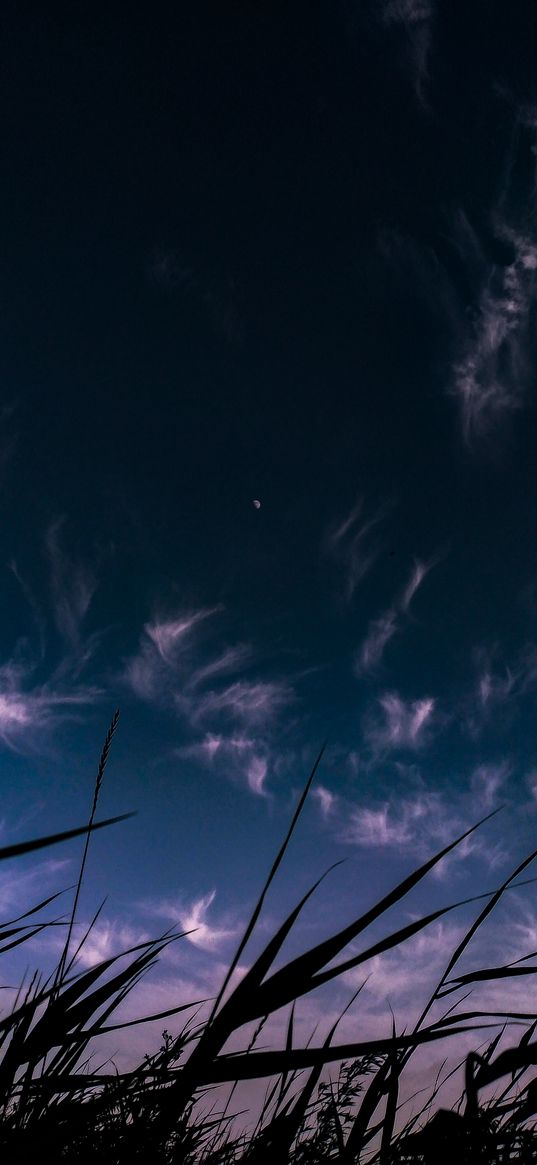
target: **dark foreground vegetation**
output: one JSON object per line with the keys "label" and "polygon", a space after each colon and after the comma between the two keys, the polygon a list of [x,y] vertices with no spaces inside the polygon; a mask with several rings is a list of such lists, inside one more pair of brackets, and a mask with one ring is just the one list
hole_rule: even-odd
{"label": "dark foreground vegetation", "polygon": [[[56,970],[45,982],[37,974],[20,988],[10,1013],[0,1018],[0,1162],[19,1164],[46,1160],[84,1165],[229,1165],[317,1165],[376,1161],[381,1165],[431,1165],[477,1163],[537,1162],[537,1134],[532,1130],[537,1108],[537,1078],[528,1080],[528,1071],[537,1061],[537,1013],[493,1013],[449,1007],[438,1021],[426,1023],[434,1003],[475,982],[535,974],[537,968],[522,960],[456,977],[451,974],[477,929],[537,855],[537,849],[493,892],[482,895],[478,916],[455,951],[412,1032],[398,1033],[393,1022],[391,1038],[338,1045],[335,1024],[322,1047],[296,1047],[293,1036],[293,1009],[296,999],[382,952],[392,949],[455,907],[449,906],[403,926],[372,946],[365,939],[361,953],[329,966],[345,948],[425,877],[442,858],[489,818],[483,819],[433,857],[343,930],[273,971],[273,965],[291,928],[321,879],[304,896],[233,990],[229,983],[258,921],[268,889],[282,861],[322,755],[322,749],[217,998],[181,1004],[169,1011],[122,1024],[114,1022],[114,1012],[167,945],[183,936],[170,932],[81,971],[73,934],[91,832],[123,819],[95,822],[95,813],[107,758],[118,717],[116,712],[102,750],[89,824],[79,829],[0,850],[0,860],[82,835],[86,840],[69,918],[41,921],[43,913],[59,895],[51,896],[17,918],[0,924],[0,951],[6,951],[52,926],[63,925],[66,936]],[[493,1034],[486,1048],[465,1058],[465,1090],[454,1112],[441,1109],[430,1115],[444,1078],[436,1080],[420,1111],[401,1128],[400,1081],[407,1062],[420,1045],[470,1030],[482,1046],[482,1028]],[[179,1034],[163,1033],[162,1047],[132,1071],[90,1070],[90,1053],[100,1035],[152,1019],[177,1020]],[[267,1086],[262,1110],[254,1132],[242,1137],[231,1114],[235,1085],[249,1079],[264,1079]],[[259,1037],[269,1016],[286,1005],[292,1006],[284,1049],[277,1051],[258,1050]],[[246,1052],[231,1054],[223,1051],[231,1036],[248,1023],[256,1028]],[[523,1035],[506,1050],[496,1051],[509,1024],[522,1025]],[[196,1004],[211,1003],[210,1017],[196,1023]],[[493,1100],[483,1103],[479,1092],[491,1083],[497,1085]]]}

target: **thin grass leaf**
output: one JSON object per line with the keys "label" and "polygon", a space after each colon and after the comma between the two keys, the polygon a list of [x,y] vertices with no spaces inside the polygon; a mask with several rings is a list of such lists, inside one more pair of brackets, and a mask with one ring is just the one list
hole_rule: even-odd
{"label": "thin grass leaf", "polygon": [[129,812],[91,825],[65,831],[39,838],[26,842],[0,847],[0,860],[12,858],[86,834],[120,822],[136,816],[136,812]]}
{"label": "thin grass leaf", "polygon": [[252,934],[262,909],[267,893],[285,854],[301,813],[310,788],[326,747],[326,741],[322,746],[300,798],[289,828],[285,838],[270,871],[236,952],[231,962],[216,1000],[209,1022],[214,1018],[233,973]]}
{"label": "thin grass leaf", "polygon": [[438,993],[437,999],[443,998],[449,994],[459,990],[461,986],[476,982],[505,978],[513,978],[526,975],[535,974],[537,971],[537,965],[532,965],[523,968],[517,967],[512,963],[499,967],[487,968],[465,974],[447,982],[444,990]]}
{"label": "thin grass leaf", "polygon": [[4,931],[4,927],[13,925],[18,922],[20,922],[43,909],[61,895],[68,892],[72,887],[68,887],[63,890],[57,892],[40,901],[37,905],[29,909],[22,914],[1,925],[0,936]]}
{"label": "thin grass leaf", "polygon": [[[242,1009],[240,1023],[249,1022],[262,1013],[273,1012],[294,999],[333,979],[378,955],[402,943],[448,912],[476,900],[472,897],[437,910],[426,916],[416,920],[378,942],[359,954],[323,972],[306,977],[306,969],[312,965],[311,950],[293,960],[275,973],[261,985],[251,1001],[249,1010],[247,1006]],[[352,925],[329,940],[329,956],[334,957],[348,942],[348,932],[356,928]],[[314,950],[318,952],[325,948],[317,958],[324,957],[326,943],[322,943]]]}
{"label": "thin grass leaf", "polygon": [[[304,895],[296,906],[240,981],[213,1021],[212,1030],[223,1043],[225,1031],[230,1032],[252,1019],[258,1019],[264,1014],[270,1014],[273,1008],[267,1008],[265,1012],[256,1008],[254,1016],[248,1006],[253,994],[257,990],[257,994],[253,998],[259,998],[259,989],[261,982],[280,950],[304,906],[328,874],[342,863],[336,862],[323,873]],[[284,1002],[291,1002],[296,996],[292,996]]]}
{"label": "thin grass leaf", "polygon": [[[392,1046],[392,1039],[386,1038],[336,1046],[331,1048],[295,1049],[289,1055],[283,1050],[271,1052],[254,1052],[249,1054],[223,1055],[217,1057],[207,1069],[207,1074],[199,1085],[222,1083],[235,1079],[245,1080],[280,1074],[284,1070],[298,1070],[334,1061],[352,1059],[358,1056],[377,1055],[388,1052]],[[433,1027],[415,1035],[411,1034],[397,1038],[397,1045],[403,1047],[430,1042],[445,1038],[447,1034],[453,1035],[497,1026],[493,1023],[468,1026],[453,1027],[449,1033]]]}
{"label": "thin grass leaf", "polygon": [[203,999],[184,1004],[159,1012],[121,1023],[107,1026],[101,1026],[99,1030],[104,1033],[130,1027],[164,1018],[178,1014],[192,1007],[202,1005],[210,1000],[210,996]]}
{"label": "thin grass leaf", "polygon": [[112,740],[119,720],[119,709],[116,709],[107,733],[102,750],[97,773],[93,801],[80,868],[66,941],[59,962],[55,982],[57,986],[62,980],[68,955],[72,932],[75,920],[88,853],[91,828],[93,824],[99,795]]}

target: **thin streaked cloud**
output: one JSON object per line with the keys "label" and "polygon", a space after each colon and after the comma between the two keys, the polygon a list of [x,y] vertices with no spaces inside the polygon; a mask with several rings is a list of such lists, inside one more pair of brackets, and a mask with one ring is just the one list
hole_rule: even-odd
{"label": "thin streaked cloud", "polygon": [[427,695],[419,699],[406,701],[395,692],[391,691],[383,693],[376,701],[380,705],[381,715],[367,714],[364,723],[364,736],[368,745],[375,753],[398,749],[419,749],[426,743],[435,711],[435,699]]}
{"label": "thin streaked cloud", "polygon": [[236,936],[240,929],[236,924],[231,925],[226,918],[214,923],[209,917],[216,895],[214,888],[206,894],[189,901],[175,903],[169,900],[147,903],[147,908],[151,915],[165,919],[180,926],[181,930],[192,932],[185,935],[185,939],[194,946],[209,952],[217,952],[227,941]]}
{"label": "thin streaked cloud", "polygon": [[324,549],[339,567],[343,578],[343,593],[347,602],[351,601],[357,588],[373,567],[381,551],[381,542],[375,533],[376,528],[392,508],[392,502],[384,502],[371,517],[367,518],[364,513],[364,499],[360,498],[350,512],[343,520],[336,523],[327,531],[324,541]]}
{"label": "thin streaked cloud", "polygon": [[187,740],[173,751],[176,755],[241,780],[255,795],[268,797],[267,783],[271,774],[274,751],[270,737],[285,713],[296,705],[297,697],[290,680],[244,677],[243,672],[257,663],[255,652],[249,644],[221,645],[216,652],[206,643],[207,633],[200,639],[198,633],[203,621],[221,612],[221,606],[176,614],[172,619],[154,620],[144,627],[137,652],[127,662],[121,679],[138,699],[158,705],[174,714]]}
{"label": "thin streaked cloud", "polygon": [[375,669],[380,664],[386,647],[399,628],[398,614],[394,608],[390,608],[381,615],[370,622],[365,639],[354,661],[354,671],[357,676]]}
{"label": "thin streaked cloud", "polygon": [[410,73],[416,96],[422,106],[427,107],[426,85],[429,79],[429,60],[432,48],[435,12],[435,4],[430,0],[383,0],[380,8],[385,27],[398,29],[404,39],[404,55],[407,68]]}
{"label": "thin streaked cloud", "polygon": [[144,629],[146,637],[152,644],[163,661],[168,664],[174,664],[177,653],[186,638],[199,623],[220,611],[220,606],[207,609],[201,609],[184,613],[175,618],[169,619],[156,619],[152,622],[147,624]]}
{"label": "thin streaked cloud", "polygon": [[284,681],[254,681],[239,680],[221,689],[215,689],[200,693],[193,703],[181,693],[177,698],[177,706],[182,711],[186,711],[192,725],[202,724],[208,720],[221,717],[241,725],[247,730],[265,727],[274,722],[280,713],[294,703],[296,698],[290,685]]}
{"label": "thin streaked cloud", "polygon": [[460,699],[461,713],[465,727],[470,736],[478,739],[494,717],[496,724],[510,722],[524,696],[534,689],[537,683],[537,648],[534,642],[529,641],[521,646],[509,663],[499,661],[500,647],[498,643],[476,649],[473,654],[476,676],[470,692]]}
{"label": "thin streaked cloud", "polygon": [[354,659],[354,673],[359,676],[375,670],[380,664],[387,646],[393,638],[402,628],[402,620],[409,612],[412,601],[430,570],[445,557],[445,550],[426,561],[415,560],[408,580],[400,597],[378,617],[370,621],[365,638]]}
{"label": "thin streaked cloud", "polygon": [[268,770],[268,763],[266,757],[254,756],[249,763],[246,774],[248,785],[252,792],[261,796],[267,795],[264,787]]}
{"label": "thin streaked cloud", "polygon": [[58,631],[68,648],[74,652],[80,651],[83,622],[87,614],[97,587],[97,580],[94,569],[69,555],[62,543],[61,536],[65,519],[59,518],[49,526],[44,540],[50,569],[50,581],[53,616]]}
{"label": "thin streaked cloud", "polygon": [[327,819],[333,814],[338,800],[337,796],[323,785],[319,784],[312,790],[312,796],[318,803],[323,818]]}
{"label": "thin streaked cloud", "polygon": [[195,670],[189,682],[191,688],[195,689],[208,680],[218,676],[233,673],[249,665],[253,661],[254,653],[250,644],[237,644],[224,649],[219,656]]}
{"label": "thin streaked cloud", "polygon": [[[431,827],[439,808],[441,798],[438,794],[424,793],[408,799],[401,799],[397,803],[393,800],[386,800],[375,806],[365,806],[354,809],[349,815],[348,821],[341,834],[343,841],[368,848],[377,847],[422,848],[424,831],[430,835]],[[416,825],[421,822],[421,829]]]}
{"label": "thin streaked cloud", "polygon": [[95,685],[75,683],[62,667],[61,674],[53,673],[47,681],[38,684],[35,677],[36,665],[29,657],[24,659],[19,655],[0,666],[0,738],[5,746],[15,751],[32,751],[38,744],[43,745],[45,735],[51,732],[67,719],[75,717],[86,707],[93,705],[102,697],[102,690]]}
{"label": "thin streaked cloud", "polygon": [[482,764],[477,767],[471,777],[471,788],[473,793],[486,808],[490,808],[497,803],[497,794],[503,787],[512,774],[512,767],[510,762],[505,759],[494,763]]}
{"label": "thin streaked cloud", "polygon": [[[452,798],[447,790],[424,789],[409,796],[402,796],[391,793],[363,805],[355,805],[349,799],[341,800],[332,822],[336,837],[345,844],[368,850],[374,849],[407,854],[416,860],[425,861],[464,833],[483,816],[482,786],[479,778],[460,799],[459,808],[453,808]],[[504,866],[509,856],[502,842],[491,840],[477,831],[464,839],[447,855],[436,863],[430,874],[433,881],[445,883],[450,878],[453,882],[461,876],[457,873],[469,856],[481,860],[489,872]],[[495,794],[491,792],[491,800],[485,807],[490,809]]]}
{"label": "thin streaked cloud", "polygon": [[222,607],[212,607],[178,612],[172,617],[156,617],[144,626],[136,653],[129,658],[125,666],[122,678],[134,694],[142,700],[168,705],[173,702],[173,691],[179,681],[186,683],[188,673],[192,671],[193,649],[192,635],[197,626],[219,612]]}
{"label": "thin streaked cloud", "polygon": [[267,741],[262,738],[251,737],[242,735],[228,735],[207,733],[202,740],[197,740],[175,749],[175,754],[182,759],[189,759],[202,766],[222,774],[224,779],[236,778],[246,785],[252,793],[264,797],[268,796],[266,784],[272,765],[271,749]]}
{"label": "thin streaked cloud", "polygon": [[[473,323],[462,353],[454,368],[454,380],[448,392],[459,400],[463,438],[470,449],[483,438],[489,437],[508,416],[523,407],[531,369],[530,350],[530,322],[535,300],[537,269],[537,235],[528,216],[521,220],[513,191],[516,150],[514,151],[501,196],[491,215],[491,223],[496,241],[506,256],[505,262],[490,263],[468,222],[464,220],[466,242],[473,234],[472,249],[480,275]],[[517,114],[513,130],[515,139],[523,122],[532,140],[531,151],[535,155],[535,118]]]}

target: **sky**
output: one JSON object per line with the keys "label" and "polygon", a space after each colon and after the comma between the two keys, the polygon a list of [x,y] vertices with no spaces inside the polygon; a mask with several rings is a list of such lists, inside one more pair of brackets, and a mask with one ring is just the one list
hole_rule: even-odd
{"label": "sky", "polygon": [[[294,954],[347,923],[415,867],[499,805],[504,807],[373,932],[497,886],[535,846],[537,791],[535,707],[537,688],[537,418],[535,391],[537,260],[537,21],[530,0],[357,0],[134,5],[4,3],[1,19],[1,89],[0,690],[1,833],[3,845],[86,822],[101,745],[116,706],[121,714],[98,804],[101,817],[136,811],[136,816],[93,837],[79,925],[108,897],[84,956],[89,961],[173,924],[193,932],[170,950],[130,1006],[137,1014],[216,992],[323,741],[327,745],[309,800],[261,921],[259,944],[331,862],[346,859],[316,893],[287,949]],[[401,1026],[418,1009],[476,909],[457,909],[401,949],[367,966],[371,978],[345,1021],[347,1031],[389,1035],[392,1007]],[[0,875],[2,917],[75,880],[81,847],[76,842],[4,865]],[[537,948],[537,910],[532,886],[509,892],[468,954],[463,969]],[[339,1013],[362,979],[351,971],[340,984],[301,1001],[300,1031]],[[116,1045],[121,1063],[148,1050],[155,1028]],[[37,939],[31,957],[47,966],[57,950],[57,931]],[[510,988],[512,1007],[537,1007],[534,985]],[[10,985],[30,959],[25,949],[1,969]],[[482,987],[478,999],[499,1010],[508,996]],[[276,1045],[286,1017],[275,1017]]]}

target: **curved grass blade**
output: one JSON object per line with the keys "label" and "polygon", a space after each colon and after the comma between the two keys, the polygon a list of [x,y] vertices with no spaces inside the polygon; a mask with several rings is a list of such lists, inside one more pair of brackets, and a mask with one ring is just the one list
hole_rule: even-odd
{"label": "curved grass blade", "polygon": [[262,909],[267,893],[285,854],[301,813],[310,788],[326,747],[326,742],[324,742],[318,755],[300,798],[287,833],[270,871],[236,952],[231,962],[215,1002],[211,1016],[208,1022],[210,1023],[217,1011],[233,973],[252,934]]}
{"label": "curved grass blade", "polygon": [[89,833],[128,819],[136,815],[136,812],[129,812],[100,822],[46,836],[29,841],[0,848],[0,860],[12,858]]}
{"label": "curved grass blade", "polygon": [[495,810],[471,827],[450,844],[436,854],[400,883],[373,907],[358,919],[330,938],[318,944],[307,952],[293,960],[274,975],[263,985],[262,990],[272,984],[275,992],[275,984],[283,984],[296,978],[296,983],[300,980],[312,979],[322,966],[333,959],[343,947],[353,940],[368,926],[393,905],[406,895],[441,859],[481,825],[500,810]]}
{"label": "curved grass blade", "polygon": [[119,719],[119,709],[116,709],[109,727],[103,746],[98,766],[93,801],[79,873],[68,930],[64,947],[59,961],[55,979],[55,987],[62,981],[65,971],[65,967],[68,956],[72,933],[82,885],[89,847],[90,835],[94,820],[101,786],[108,757],[112,741]]}
{"label": "curved grass blade", "polygon": [[[307,1049],[296,1049],[289,1053],[284,1050],[262,1052],[242,1053],[218,1056],[207,1068],[207,1075],[200,1081],[200,1085],[223,1083],[236,1079],[245,1080],[280,1074],[283,1070],[294,1071],[334,1061],[353,1059],[359,1056],[387,1054],[394,1046],[391,1037],[323,1048]],[[397,1037],[397,1047],[407,1047],[446,1038],[446,1034],[453,1035],[498,1026],[492,1023],[467,1026],[453,1027],[449,1033],[432,1027],[424,1030],[420,1033]]]}

